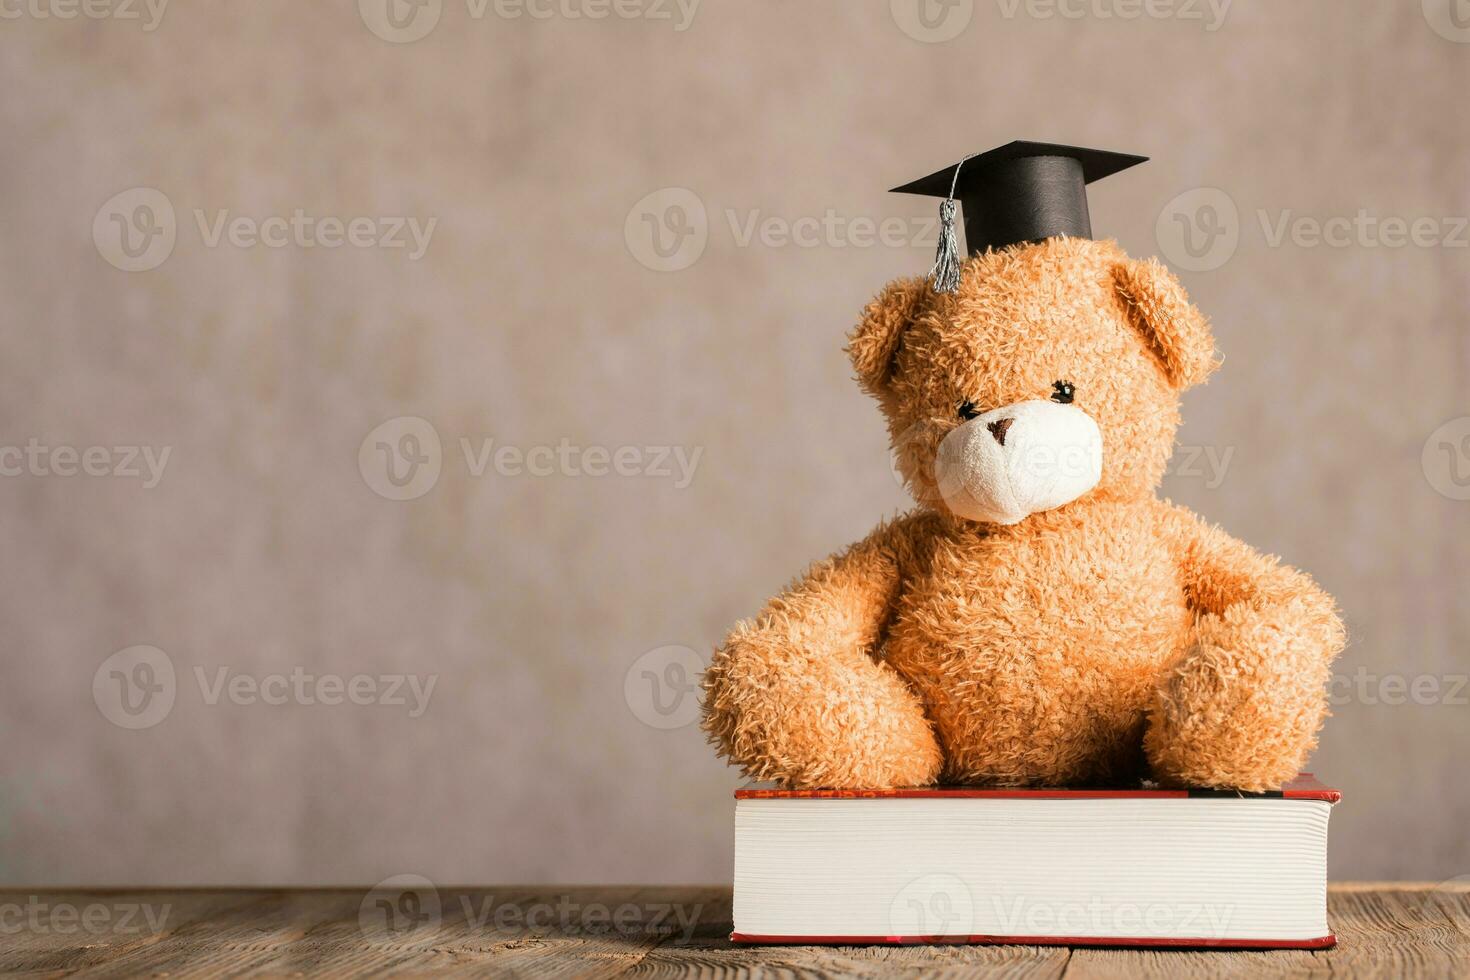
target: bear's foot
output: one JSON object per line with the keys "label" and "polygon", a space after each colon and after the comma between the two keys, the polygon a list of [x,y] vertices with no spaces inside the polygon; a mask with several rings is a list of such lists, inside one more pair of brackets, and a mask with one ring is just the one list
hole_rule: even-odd
{"label": "bear's foot", "polygon": [[937,779],[942,761],[940,749],[917,697],[890,667],[858,653],[847,657],[817,657],[758,630],[736,634],[718,651],[706,676],[705,727],[722,752],[755,780],[775,780],[786,788],[886,788],[929,785]]}
{"label": "bear's foot", "polygon": [[1326,685],[1331,657],[1341,646],[1341,627],[1335,617],[1307,602],[1286,602],[1258,608],[1232,607],[1223,616],[1205,615],[1198,626],[1198,642],[1173,665],[1158,686],[1144,745],[1155,777],[1165,784],[1258,791],[1278,788],[1295,776],[1316,743],[1316,734],[1326,713]]}

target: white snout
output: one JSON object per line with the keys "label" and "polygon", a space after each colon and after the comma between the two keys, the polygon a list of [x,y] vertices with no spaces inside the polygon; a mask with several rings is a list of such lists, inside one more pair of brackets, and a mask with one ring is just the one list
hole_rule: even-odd
{"label": "white snout", "polygon": [[1095,421],[1077,406],[1033,399],[989,411],[952,430],[940,443],[934,466],[940,492],[951,512],[969,519],[1010,525],[1030,515],[1069,503],[1095,487],[1102,476],[1102,438]]}

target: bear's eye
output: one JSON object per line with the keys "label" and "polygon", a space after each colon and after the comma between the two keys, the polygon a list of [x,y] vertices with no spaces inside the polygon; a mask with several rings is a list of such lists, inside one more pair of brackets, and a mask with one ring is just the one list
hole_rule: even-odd
{"label": "bear's eye", "polygon": [[1063,404],[1069,404],[1073,402],[1075,393],[1075,387],[1072,383],[1062,380],[1058,380],[1053,383],[1054,392],[1051,396],[1051,400]]}
{"label": "bear's eye", "polygon": [[967,421],[975,418],[982,413],[971,401],[966,400],[959,405],[958,414],[960,418]]}

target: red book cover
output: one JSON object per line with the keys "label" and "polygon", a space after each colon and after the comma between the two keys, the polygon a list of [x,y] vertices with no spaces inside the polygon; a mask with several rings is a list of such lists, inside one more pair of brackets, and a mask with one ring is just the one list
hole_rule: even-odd
{"label": "red book cover", "polygon": [[1341,793],[1321,783],[1313,774],[1303,772],[1277,790],[1254,793],[1229,790],[1142,788],[1087,788],[1065,789],[991,788],[952,786],[892,789],[826,789],[804,790],[742,789],[734,791],[735,799],[857,799],[936,798],[1047,799],[1105,799],[1274,798],[1318,800],[1333,803],[1340,801]]}

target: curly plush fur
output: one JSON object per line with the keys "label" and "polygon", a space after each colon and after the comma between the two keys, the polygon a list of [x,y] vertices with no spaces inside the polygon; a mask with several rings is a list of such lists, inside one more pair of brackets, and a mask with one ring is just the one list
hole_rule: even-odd
{"label": "curly plush fur", "polygon": [[[1060,237],[970,258],[957,294],[936,294],[919,279],[892,282],[867,309],[848,346],[859,382],[883,406],[901,471],[920,506],[839,554],[817,564],[728,637],[705,676],[704,726],[721,751],[753,777],[796,787],[885,787],[930,784],[1050,785],[1127,782],[1148,775],[1168,784],[1260,790],[1277,786],[1299,771],[1325,715],[1329,664],[1346,640],[1332,600],[1309,579],[1154,495],[1174,443],[1180,391],[1204,380],[1216,364],[1208,326],[1171,274],[1156,261],[1130,261],[1114,243]],[[1075,403],[1096,421],[1104,437],[1102,482],[1077,500],[1007,526],[966,520],[948,512],[936,485],[934,457],[962,402],[994,407],[1047,397],[1058,378],[1075,384]]]}

